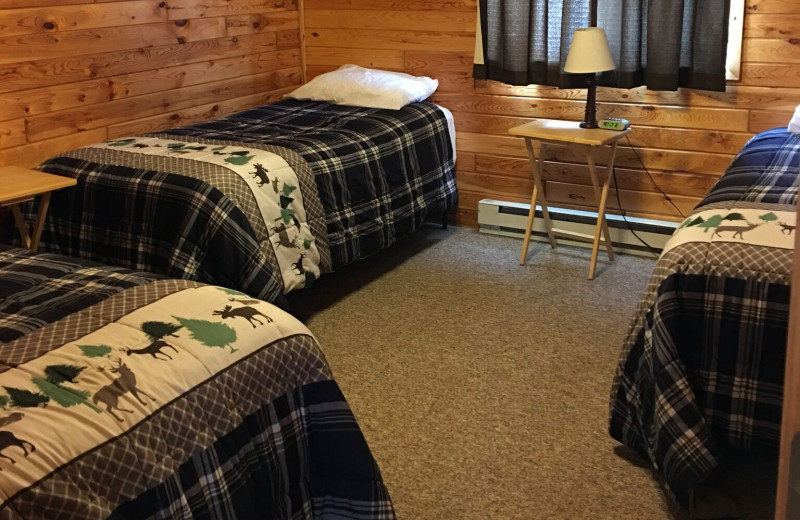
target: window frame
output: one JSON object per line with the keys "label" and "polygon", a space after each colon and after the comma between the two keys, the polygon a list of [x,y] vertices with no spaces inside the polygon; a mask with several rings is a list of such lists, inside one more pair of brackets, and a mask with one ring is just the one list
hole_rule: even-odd
{"label": "window frame", "polygon": [[745,0],[731,0],[730,7],[728,33],[728,40],[726,56],[726,80],[731,81],[736,81],[740,79],[740,74],[742,51],[745,8]]}

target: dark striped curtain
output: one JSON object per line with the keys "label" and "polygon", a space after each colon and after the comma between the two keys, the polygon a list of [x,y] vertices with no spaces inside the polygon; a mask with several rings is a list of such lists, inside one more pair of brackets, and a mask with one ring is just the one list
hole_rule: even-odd
{"label": "dark striped curtain", "polygon": [[478,79],[490,79],[514,85],[540,84],[565,88],[584,85],[583,79],[562,72],[574,29],[595,24],[605,29],[618,69],[600,75],[599,84],[612,87],[631,88],[645,85],[652,90],[675,90],[680,87],[720,91],[725,91],[725,71],[730,0],[593,0],[479,0],[480,21],[474,75]]}
{"label": "dark striped curtain", "polygon": [[590,25],[590,0],[481,0],[479,4],[480,16],[480,31],[482,39],[483,63],[475,63],[474,77],[480,79],[490,79],[513,85],[541,84],[564,87],[584,85],[586,81],[562,72],[574,29]]}

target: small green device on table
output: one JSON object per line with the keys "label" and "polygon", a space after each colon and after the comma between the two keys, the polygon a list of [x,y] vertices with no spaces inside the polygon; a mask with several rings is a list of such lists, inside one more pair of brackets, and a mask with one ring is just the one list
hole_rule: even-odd
{"label": "small green device on table", "polygon": [[630,125],[629,121],[625,119],[615,118],[603,118],[598,121],[598,127],[600,128],[621,131],[627,129]]}

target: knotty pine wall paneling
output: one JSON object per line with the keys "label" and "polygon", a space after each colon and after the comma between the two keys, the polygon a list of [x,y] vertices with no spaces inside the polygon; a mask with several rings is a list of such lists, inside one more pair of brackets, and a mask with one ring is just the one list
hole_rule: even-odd
{"label": "knotty pine wall paneling", "polygon": [[[307,71],[309,78],[347,63],[432,76],[440,80],[440,88],[433,100],[453,110],[458,133],[458,156],[457,175],[460,199],[458,217],[465,224],[476,225],[478,201],[484,197],[528,203],[532,186],[523,140],[507,136],[507,129],[536,117],[581,121],[585,109],[585,90],[563,90],[543,86],[513,87],[490,81],[475,81],[471,76],[477,0],[305,0]],[[726,93],[698,91],[656,92],[643,89],[598,89],[598,115],[628,118],[634,127],[630,138],[659,187],[667,193],[684,214],[700,201],[731,161],[734,155],[754,133],[778,126],[786,126],[800,100],[800,0],[747,0],[740,82],[730,82]],[[668,220],[681,220],[680,215],[653,186],[625,140],[617,155],[617,176],[622,207],[632,215]],[[584,158],[562,148],[548,147],[544,186],[549,200],[558,206],[591,209],[593,195]],[[616,197],[611,196],[609,206],[617,208]]]}
{"label": "knotty pine wall paneling", "polygon": [[276,100],[302,82],[300,16],[298,0],[3,0],[0,4],[0,164],[32,166],[51,155],[75,147],[128,134],[147,132],[203,121]]}

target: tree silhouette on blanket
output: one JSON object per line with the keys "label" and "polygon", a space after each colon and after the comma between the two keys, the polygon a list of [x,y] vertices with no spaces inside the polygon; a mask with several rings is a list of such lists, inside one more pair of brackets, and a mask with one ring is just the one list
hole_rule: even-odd
{"label": "tree silhouette on blanket", "polygon": [[687,227],[694,227],[700,225],[705,220],[701,217],[699,216],[690,220],[688,217],[679,228],[679,229]]}
{"label": "tree silhouette on blanket", "polygon": [[58,383],[49,380],[38,378],[31,379],[41,393],[60,406],[67,408],[81,404],[86,406],[98,413],[102,411],[89,401],[90,395],[90,391],[74,389],[64,386],[65,380]]}
{"label": "tree silhouette on blanket", "polygon": [[150,321],[142,323],[141,330],[150,337],[150,339],[154,341],[162,339],[167,336],[178,337],[175,333],[182,328],[180,325],[165,322],[155,321]]}
{"label": "tree silhouette on blanket", "polygon": [[9,396],[12,406],[23,408],[32,408],[40,406],[46,407],[50,399],[48,396],[23,389],[3,386]]}
{"label": "tree silhouette on blanket", "polygon": [[65,386],[67,384],[72,384],[76,383],[76,379],[85,368],[72,365],[50,365],[45,368],[45,378],[37,377],[33,377],[32,381],[42,394],[36,394],[46,396],[49,400],[61,406],[66,408],[81,404],[86,406],[99,413],[102,411],[89,402],[90,393],[88,391],[76,389]]}
{"label": "tree silhouette on blanket", "polygon": [[190,332],[190,337],[208,347],[215,348],[222,348],[229,347],[232,354],[237,351],[232,345],[237,339],[236,330],[224,323],[213,322],[202,320],[174,317],[186,330]]}
{"label": "tree silhouette on blanket", "polygon": [[80,367],[73,365],[50,365],[45,368],[45,374],[49,382],[53,384],[71,383],[75,383],[75,380],[86,367]]}
{"label": "tree silhouette on blanket", "polygon": [[724,216],[722,220],[733,221],[746,221],[746,219],[741,213],[735,212],[734,213],[730,213]]}
{"label": "tree silhouette on blanket", "polygon": [[711,229],[713,229],[717,227],[721,224],[723,220],[721,215],[714,215],[697,225],[704,229],[704,233],[707,233]]}
{"label": "tree silhouette on blanket", "polygon": [[213,153],[216,155],[228,155],[224,160],[226,163],[231,164],[237,166],[243,166],[250,162],[255,156],[250,154],[248,150],[241,150],[227,153],[216,151]]}
{"label": "tree silhouette on blanket", "polygon": [[106,356],[112,352],[112,348],[108,346],[104,345],[77,345],[85,357],[95,358],[102,357]]}

